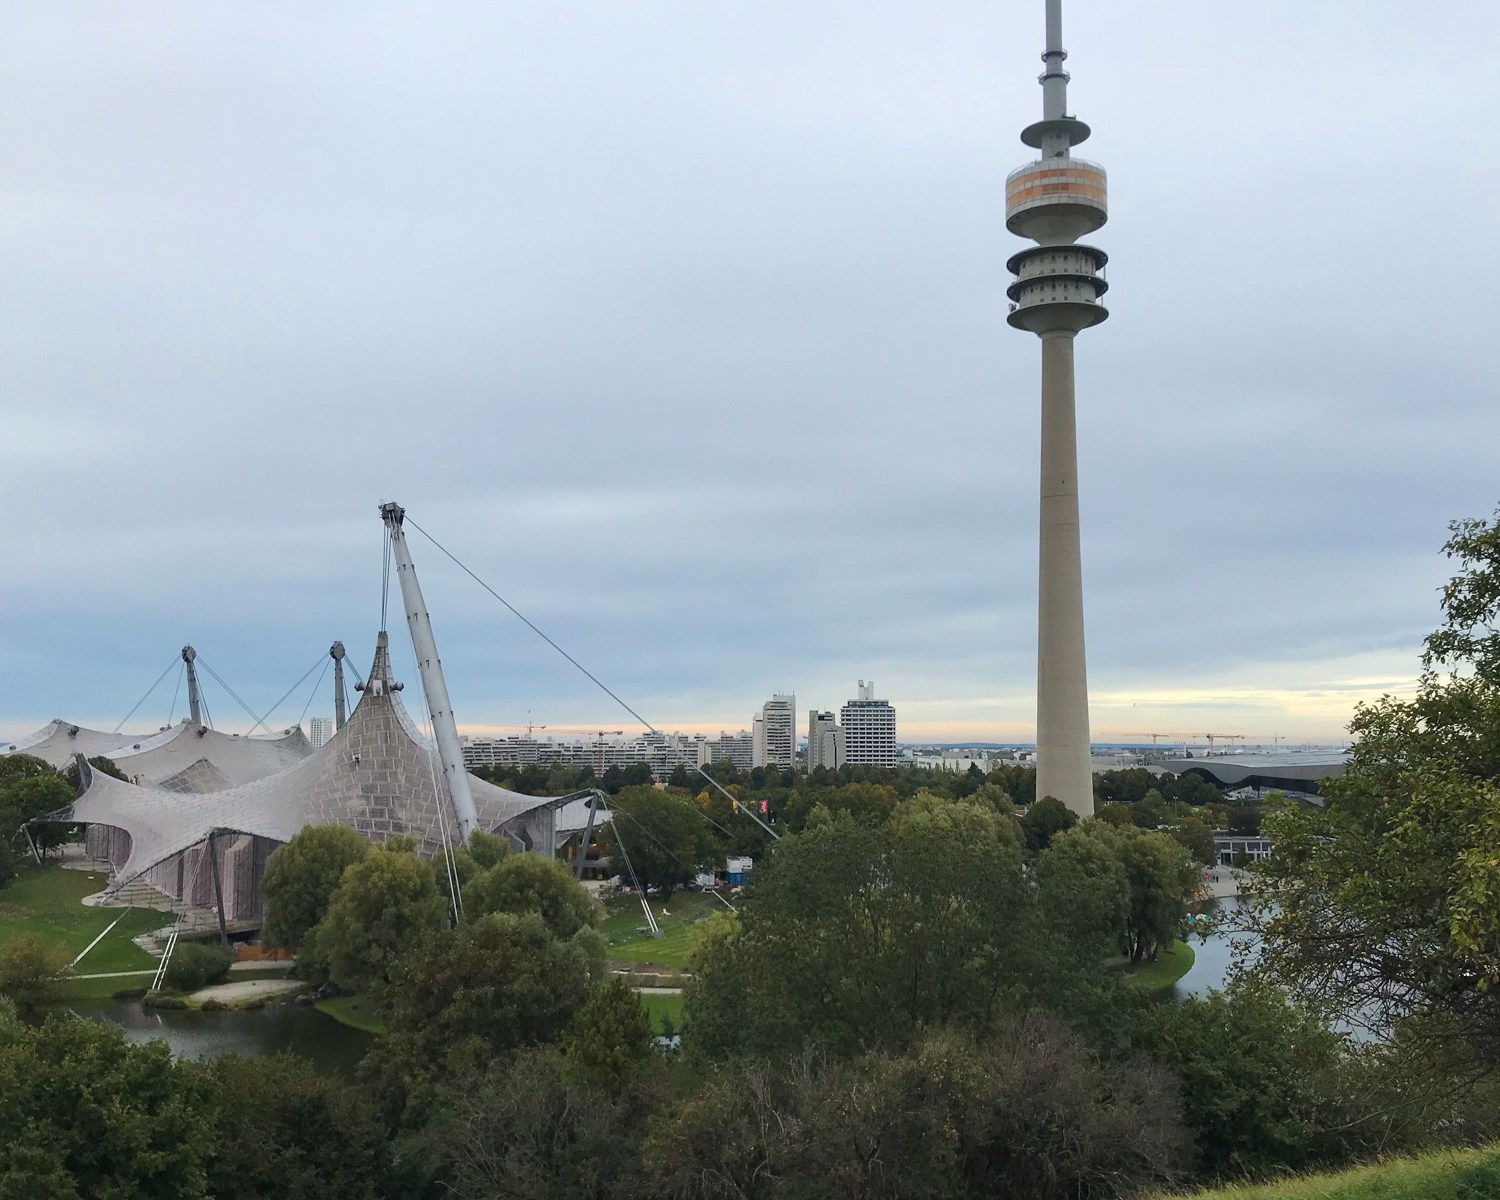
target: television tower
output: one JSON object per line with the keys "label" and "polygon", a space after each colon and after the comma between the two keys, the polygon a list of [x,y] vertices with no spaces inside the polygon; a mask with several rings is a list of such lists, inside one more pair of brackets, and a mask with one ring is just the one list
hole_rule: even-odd
{"label": "television tower", "polygon": [[1039,152],[1036,159],[1008,175],[1006,187],[1006,225],[1011,232],[1038,243],[1010,257],[1006,268],[1017,277],[1009,287],[1009,324],[1040,336],[1042,349],[1042,379],[1037,718],[1037,797],[1052,795],[1082,817],[1093,813],[1093,799],[1082,593],[1074,380],[1074,338],[1079,331],[1104,321],[1108,312],[1098,301],[1106,290],[1104,251],[1077,242],[1107,220],[1106,172],[1100,165],[1070,155],[1071,148],[1089,137],[1090,127],[1067,113],[1065,57],[1061,33],[1061,0],[1046,0],[1046,49],[1042,56],[1043,119],[1024,128],[1020,140]]}

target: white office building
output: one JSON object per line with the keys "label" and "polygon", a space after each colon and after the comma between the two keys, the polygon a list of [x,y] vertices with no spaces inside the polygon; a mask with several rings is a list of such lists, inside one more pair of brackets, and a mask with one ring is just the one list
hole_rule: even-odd
{"label": "white office building", "polygon": [[840,721],[844,734],[846,761],[849,765],[869,765],[892,767],[897,766],[896,731],[896,712],[886,700],[875,699],[875,682],[860,680],[858,684],[858,698],[845,702],[840,711]]}
{"label": "white office building", "polygon": [[749,770],[754,764],[754,734],[748,731],[742,731],[736,735],[721,733],[717,740],[709,743],[710,761],[715,762],[727,760],[740,770]]}
{"label": "white office building", "polygon": [[809,710],[808,742],[806,766],[809,773],[820,766],[833,769],[843,766],[846,760],[845,730],[838,724],[834,713]]}
{"label": "white office building", "polygon": [[752,720],[752,765],[757,766],[790,767],[795,764],[796,737],[796,695],[778,693],[765,703]]}
{"label": "white office building", "polygon": [[326,744],[332,737],[335,731],[332,720],[325,717],[314,717],[309,720],[308,740],[313,748],[317,748]]}

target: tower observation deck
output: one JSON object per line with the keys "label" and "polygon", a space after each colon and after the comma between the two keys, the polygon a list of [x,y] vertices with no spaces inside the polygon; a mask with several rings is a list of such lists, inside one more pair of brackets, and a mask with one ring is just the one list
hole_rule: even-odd
{"label": "tower observation deck", "polygon": [[1091,133],[1087,124],[1068,114],[1061,26],[1061,0],[1046,0],[1046,48],[1042,56],[1043,118],[1022,131],[1021,141],[1039,152],[1037,158],[1009,174],[1006,187],[1006,225],[1011,232],[1038,244],[1012,255],[1006,267],[1016,277],[1009,287],[1009,325],[1037,334],[1042,342],[1042,382],[1037,713],[1038,797],[1053,796],[1081,815],[1093,813],[1093,800],[1083,610],[1077,466],[1073,341],[1078,332],[1104,321],[1109,314],[1100,302],[1108,287],[1105,275],[1106,253],[1078,241],[1107,221],[1107,176],[1102,166],[1070,154]]}

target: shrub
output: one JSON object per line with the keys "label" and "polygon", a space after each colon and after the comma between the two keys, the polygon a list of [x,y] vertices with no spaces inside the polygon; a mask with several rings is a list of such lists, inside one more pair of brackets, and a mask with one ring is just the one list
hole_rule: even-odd
{"label": "shrub", "polygon": [[32,932],[21,934],[0,947],[0,996],[8,997],[20,1009],[27,1010],[63,999],[67,990],[67,978],[71,973],[72,954],[62,942],[48,942],[41,934]]}
{"label": "shrub", "polygon": [[208,998],[201,1003],[200,1010],[206,1012],[211,1012],[224,1011],[227,1007],[223,1002],[213,998]]}
{"label": "shrub", "polygon": [[165,977],[166,986],[179,992],[192,992],[224,980],[234,959],[234,952],[226,947],[197,943],[184,943],[175,949]]}

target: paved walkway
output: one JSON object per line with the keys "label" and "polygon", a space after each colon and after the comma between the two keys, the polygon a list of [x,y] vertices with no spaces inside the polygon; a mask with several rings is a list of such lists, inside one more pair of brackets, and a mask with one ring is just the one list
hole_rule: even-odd
{"label": "paved walkway", "polygon": [[[232,972],[242,972],[285,968],[289,970],[295,964],[287,961],[281,962],[267,961],[234,962],[228,969]],[[96,979],[119,978],[156,974],[156,968],[142,970],[74,975],[74,979]],[[265,982],[277,982],[272,979]]]}
{"label": "paved walkway", "polygon": [[211,999],[226,1003],[256,996],[271,997],[305,990],[308,986],[304,981],[289,979],[258,979],[235,981],[207,987],[191,994],[190,999],[198,1003]]}

